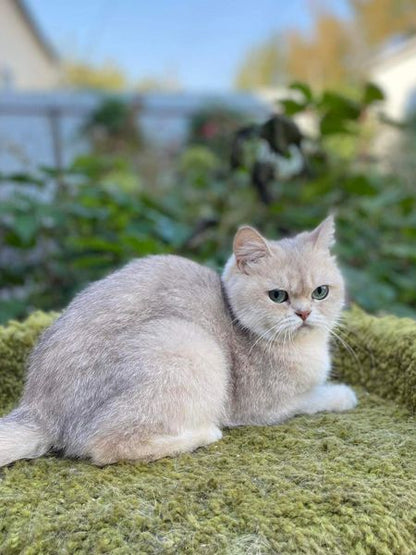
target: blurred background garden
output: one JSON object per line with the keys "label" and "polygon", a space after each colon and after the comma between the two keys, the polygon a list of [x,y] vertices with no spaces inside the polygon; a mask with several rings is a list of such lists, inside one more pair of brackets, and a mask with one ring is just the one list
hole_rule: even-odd
{"label": "blurred background garden", "polygon": [[243,0],[227,2],[198,0],[143,3],[131,0],[60,3],[49,0],[1,0],[0,15],[0,322],[24,316],[36,309],[61,309],[86,283],[99,278],[133,258],[156,253],[177,253],[220,270],[230,252],[233,235],[240,224],[250,223],[272,239],[313,227],[333,209],[337,215],[337,253],[348,283],[349,298],[371,313],[389,312],[416,318],[416,3],[412,0],[294,0],[289,4],[273,0]]}

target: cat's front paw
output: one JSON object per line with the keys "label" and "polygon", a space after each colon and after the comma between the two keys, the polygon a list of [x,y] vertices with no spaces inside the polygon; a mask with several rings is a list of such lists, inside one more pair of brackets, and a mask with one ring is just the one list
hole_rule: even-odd
{"label": "cat's front paw", "polygon": [[334,385],[330,385],[329,406],[328,410],[332,411],[339,412],[350,410],[354,408],[358,403],[356,395],[352,388],[344,384],[338,384]]}

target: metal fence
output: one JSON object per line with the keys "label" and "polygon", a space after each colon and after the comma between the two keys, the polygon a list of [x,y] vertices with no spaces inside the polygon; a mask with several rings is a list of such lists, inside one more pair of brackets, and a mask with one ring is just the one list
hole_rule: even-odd
{"label": "metal fence", "polygon": [[[58,93],[4,93],[0,94],[0,172],[7,173],[30,169],[42,164],[61,169],[71,162],[74,157],[89,148],[79,130],[90,112],[104,99],[103,95],[97,94],[56,92]],[[156,148],[177,147],[184,143],[186,136],[189,118],[198,110],[205,106],[218,105],[229,107],[245,113],[255,121],[261,120],[268,116],[272,109],[271,105],[256,96],[240,94],[206,95],[199,94],[154,94],[125,97],[140,106],[139,123],[146,140]]]}

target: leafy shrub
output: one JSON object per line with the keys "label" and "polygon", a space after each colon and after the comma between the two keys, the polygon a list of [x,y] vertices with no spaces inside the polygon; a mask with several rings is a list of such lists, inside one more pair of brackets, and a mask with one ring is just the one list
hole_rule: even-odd
{"label": "leafy shrub", "polygon": [[82,131],[89,139],[93,147],[96,152],[110,154],[127,152],[131,151],[135,152],[142,145],[143,141],[142,135],[138,123],[138,117],[140,106],[134,102],[129,102],[118,97],[105,97],[99,105],[92,112],[83,126]]}
{"label": "leafy shrub", "polygon": [[222,157],[230,152],[230,139],[232,135],[246,120],[245,116],[236,110],[231,109],[226,106],[214,104],[201,109],[193,114],[189,124],[188,145],[203,145],[208,147],[216,154]]}
{"label": "leafy shrub", "polygon": [[[209,143],[193,145],[183,152],[174,172],[169,173],[162,186],[148,190],[128,164],[127,158],[90,156],[77,160],[59,178],[59,185],[52,186],[58,172],[41,167],[35,175],[0,176],[0,184],[14,182],[13,193],[6,194],[0,208],[0,240],[3,246],[0,256],[0,320],[23,316],[35,308],[61,309],[77,291],[90,281],[97,279],[134,257],[155,253],[173,252],[190,257],[219,269],[228,257],[236,228],[243,223],[255,225],[268,236],[276,238],[314,226],[335,207],[338,217],[338,253],[347,278],[351,298],[369,311],[416,315],[416,296],[413,291],[416,272],[416,193],[409,183],[365,165],[360,159],[358,146],[369,106],[381,98],[381,93],[370,84],[355,100],[331,93],[316,96],[304,85],[296,84],[298,97],[282,104],[287,117],[312,112],[317,123],[315,133],[297,142],[306,162],[303,170],[283,179],[279,170],[265,176],[266,197],[262,197],[253,179],[252,164],[263,163],[256,158],[256,150],[247,149],[251,154],[234,163],[234,169],[225,171],[224,155]],[[294,124],[270,127],[267,123],[248,135],[247,141],[266,140],[272,153],[279,150],[279,158],[267,157],[267,163],[281,164],[285,157],[285,140],[288,150],[294,135]],[[350,140],[349,156],[337,149],[334,139]],[[279,149],[272,143],[277,140],[270,130],[278,131]],[[228,148],[231,153],[232,139],[228,135]]]}
{"label": "leafy shrub", "polygon": [[3,321],[11,317],[22,316],[35,307],[47,309],[62,307],[82,285],[101,276],[135,256],[169,251],[176,245],[173,239],[181,236],[181,228],[157,202],[143,193],[133,195],[110,183],[102,184],[97,159],[93,159],[89,165],[85,159],[80,166],[76,164],[61,175],[59,187],[47,195],[42,194],[50,179],[50,171],[41,168],[35,177],[30,175],[8,176],[7,180],[13,179],[17,182],[14,194],[1,204],[0,217],[0,240],[4,246],[0,258],[0,312]]}

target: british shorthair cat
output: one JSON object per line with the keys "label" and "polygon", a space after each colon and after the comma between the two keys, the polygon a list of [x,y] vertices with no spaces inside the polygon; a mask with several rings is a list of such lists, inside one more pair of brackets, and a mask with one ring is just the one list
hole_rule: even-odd
{"label": "british shorthair cat", "polygon": [[19,407],[0,421],[0,467],[22,458],[35,458],[51,450],[60,450],[66,456],[88,458],[99,466],[123,460],[148,461],[189,451],[221,439],[221,428],[245,425],[272,425],[298,414],[313,414],[320,411],[343,411],[353,408],[357,403],[355,393],[347,385],[327,383],[331,365],[329,346],[330,334],[340,315],[344,301],[344,281],[330,250],[334,240],[334,222],[330,216],[314,230],[278,241],[267,240],[251,227],[241,227],[235,236],[233,252],[221,277],[211,269],[177,256],[151,256],[133,261],[123,268],[89,286],[74,299],[63,313],[42,336],[30,357],[24,393]]}

